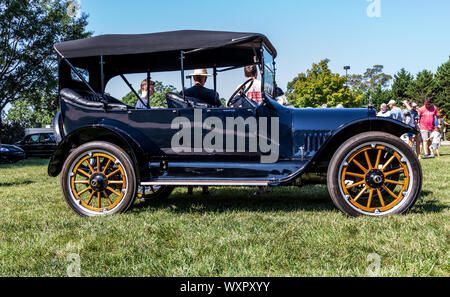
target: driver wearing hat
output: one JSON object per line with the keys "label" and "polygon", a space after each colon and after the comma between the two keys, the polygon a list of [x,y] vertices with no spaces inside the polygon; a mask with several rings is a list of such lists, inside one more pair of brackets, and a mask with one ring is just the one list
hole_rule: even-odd
{"label": "driver wearing hat", "polygon": [[194,86],[184,91],[186,97],[193,97],[201,100],[205,103],[210,105],[214,107],[218,107],[223,106],[219,98],[219,94],[213,90],[204,87],[208,76],[212,75],[208,74],[206,69],[195,69],[194,72],[189,75],[193,77],[194,81]]}

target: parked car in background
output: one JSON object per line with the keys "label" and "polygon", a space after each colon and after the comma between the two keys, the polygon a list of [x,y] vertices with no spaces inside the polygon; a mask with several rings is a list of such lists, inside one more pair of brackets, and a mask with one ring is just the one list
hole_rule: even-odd
{"label": "parked car in background", "polygon": [[19,147],[13,145],[5,144],[0,144],[0,163],[14,163],[19,161],[23,159],[25,159],[25,154],[24,150]]}
{"label": "parked car in background", "polygon": [[56,141],[53,133],[36,133],[30,134],[25,136],[22,140],[16,143],[16,145],[24,150],[27,158],[30,157],[35,157],[48,158],[53,155],[56,150],[57,144],[56,146]]}

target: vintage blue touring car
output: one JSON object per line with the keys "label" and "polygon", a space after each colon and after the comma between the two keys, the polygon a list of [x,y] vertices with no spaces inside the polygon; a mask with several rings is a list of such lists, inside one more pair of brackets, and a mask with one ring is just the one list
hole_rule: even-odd
{"label": "vintage blue touring car", "polygon": [[[148,189],[144,196],[149,199],[166,198],[176,186],[298,186],[309,183],[327,183],[332,202],[347,215],[383,216],[394,213],[403,213],[413,206],[421,190],[422,176],[420,164],[412,151],[399,137],[405,133],[418,133],[414,129],[396,120],[376,117],[374,108],[346,109],[307,109],[287,108],[274,101],[276,50],[269,40],[262,34],[206,31],[176,31],[170,32],[134,35],[106,35],[59,43],[54,46],[59,62],[59,79],[60,111],[54,119],[54,128],[58,147],[50,162],[48,171],[51,176],[61,175],[62,192],[68,205],[78,214],[86,216],[105,215],[124,212],[130,207],[137,196],[138,189]],[[184,91],[185,69],[212,68],[215,90],[219,73],[256,64],[260,69],[263,103],[258,105],[246,97],[244,81],[238,91],[230,90],[230,102],[238,97],[247,104],[214,107],[184,94],[166,93],[167,108],[151,108],[137,109],[105,94],[105,86],[113,77],[121,77],[139,99],[140,95],[133,89],[124,74],[145,73],[149,82],[151,73],[179,70]]]}

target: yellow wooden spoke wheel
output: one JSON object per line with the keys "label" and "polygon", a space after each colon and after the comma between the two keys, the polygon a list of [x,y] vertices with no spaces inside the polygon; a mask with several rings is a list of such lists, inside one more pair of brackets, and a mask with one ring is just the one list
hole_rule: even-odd
{"label": "yellow wooden spoke wheel", "polygon": [[403,213],[414,204],[420,192],[422,178],[420,164],[409,146],[395,136],[380,132],[367,132],[355,136],[344,143],[335,153],[328,169],[328,187],[332,200],[339,209],[352,216],[364,215],[375,216],[381,216],[393,213]]}
{"label": "yellow wooden spoke wheel", "polygon": [[66,200],[69,204],[78,214],[89,216],[110,214],[126,210],[132,202],[135,196],[136,183],[132,164],[130,159],[123,150],[116,146],[105,142],[95,142],[84,145],[72,152],[64,166],[62,178],[63,190]]}

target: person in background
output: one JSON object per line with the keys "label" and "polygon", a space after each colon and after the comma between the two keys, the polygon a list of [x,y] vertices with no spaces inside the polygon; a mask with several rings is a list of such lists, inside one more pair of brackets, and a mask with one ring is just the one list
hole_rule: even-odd
{"label": "person in background", "polygon": [[343,104],[339,104],[335,107],[338,108],[344,108]]}
{"label": "person in background", "polygon": [[439,147],[441,139],[440,129],[437,125],[434,130],[431,134],[427,141],[432,140],[432,142],[429,148],[431,152],[432,153],[428,156],[430,157],[434,157],[434,150],[435,150],[438,157],[440,157]]}
{"label": "person in background", "polygon": [[[425,158],[430,156],[429,149],[430,144],[429,143],[430,138],[431,134],[435,129],[435,118],[439,120],[440,116],[437,107],[432,104],[432,98],[426,98],[424,102],[424,106],[423,106],[418,110],[420,123],[420,130],[423,141],[424,155]],[[440,126],[439,127],[440,130]]]}
{"label": "person in background", "polygon": [[154,95],[154,90],[155,82],[150,80],[150,88],[147,88],[147,79],[144,79],[141,83],[141,100],[138,100],[136,104],[136,109],[146,109],[148,105],[147,96],[147,89],[149,93],[149,98]]}
{"label": "person in background", "polygon": [[392,118],[391,117],[391,113],[388,109],[386,104],[384,103],[380,105],[380,110],[377,115],[377,116],[382,117]]}
{"label": "person in background", "polygon": [[396,120],[401,121],[403,121],[402,117],[402,113],[401,109],[396,106],[396,101],[394,100],[390,100],[388,103],[388,105],[391,110],[391,117]]}
{"label": "person in background", "polygon": [[[414,120],[412,119],[411,112],[411,103],[409,100],[405,100],[401,103],[403,104],[402,115],[403,123],[404,123],[416,129]],[[405,135],[407,138],[408,144],[412,147],[414,146],[415,140],[415,134],[413,133],[406,133]]]}
{"label": "person in background", "polygon": [[[414,122],[415,127],[418,131],[419,129],[419,117],[417,109],[417,105],[414,101],[412,104],[411,102],[411,111],[410,109],[411,118],[412,122]],[[420,147],[422,142],[420,133],[419,134],[415,136],[415,144],[413,147],[413,149],[415,145],[415,151],[417,156],[420,157],[421,150]]]}
{"label": "person in background", "polygon": [[[208,195],[210,195],[209,188],[208,186],[202,186],[202,195],[210,196]],[[187,194],[188,196],[192,196],[193,194],[193,190],[194,186],[188,186],[188,190]]]}
{"label": "person in background", "polygon": [[323,108],[328,108],[328,105],[326,104],[324,104],[320,107]]}
{"label": "person in background", "polygon": [[288,102],[286,96],[284,94],[283,90],[281,88],[277,87],[276,90],[276,100],[280,105],[287,106],[288,104]]}

